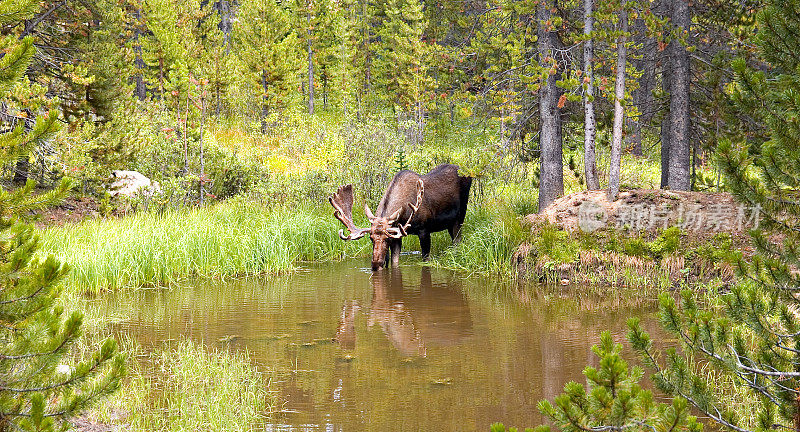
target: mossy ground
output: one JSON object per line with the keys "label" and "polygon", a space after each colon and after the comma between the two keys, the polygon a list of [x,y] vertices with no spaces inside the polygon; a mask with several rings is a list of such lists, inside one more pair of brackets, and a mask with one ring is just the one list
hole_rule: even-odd
{"label": "mossy ground", "polygon": [[517,277],[537,280],[543,283],[651,288],[654,292],[681,287],[713,287],[724,288],[735,282],[736,263],[743,257],[746,241],[741,235],[721,233],[711,236],[694,236],[676,227],[647,232],[629,233],[613,230],[592,233],[568,232],[550,223],[544,223],[531,228],[531,236],[516,249],[513,260]]}

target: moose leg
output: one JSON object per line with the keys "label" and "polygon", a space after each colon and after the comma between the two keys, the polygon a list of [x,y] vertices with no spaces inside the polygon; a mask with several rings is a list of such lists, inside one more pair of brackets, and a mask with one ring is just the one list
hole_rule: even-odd
{"label": "moose leg", "polygon": [[430,234],[426,233],[419,233],[418,236],[420,244],[421,253],[422,253],[423,260],[427,261],[430,257],[431,243],[431,239]]}
{"label": "moose leg", "polygon": [[453,244],[456,244],[460,243],[461,239],[461,232],[462,224],[460,223],[456,223],[449,228],[449,233],[453,242]]}
{"label": "moose leg", "polygon": [[393,268],[399,266],[399,261],[402,245],[402,239],[394,239],[390,244],[391,264]]}

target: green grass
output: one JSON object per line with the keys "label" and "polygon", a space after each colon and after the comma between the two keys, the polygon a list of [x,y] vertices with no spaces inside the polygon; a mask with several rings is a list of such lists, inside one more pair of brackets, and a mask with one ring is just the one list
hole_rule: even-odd
{"label": "green grass", "polygon": [[[277,394],[269,389],[274,373],[258,371],[251,363],[248,353],[233,353],[222,350],[210,350],[190,340],[182,340],[173,348],[165,347],[132,359],[129,375],[120,390],[93,412],[93,420],[114,424],[121,422],[126,423],[126,429],[140,431],[241,431],[258,429],[266,417],[281,407]],[[114,419],[109,413],[117,413]]]}
{"label": "green grass", "polygon": [[[240,199],[233,199],[210,207],[168,212],[162,216],[150,211],[119,219],[88,220],[78,224],[49,228],[42,233],[42,253],[51,253],[71,267],[66,283],[70,291],[80,293],[96,293],[104,290],[148,286],[167,286],[190,277],[259,274],[274,274],[295,269],[300,262],[329,261],[358,256],[367,257],[372,248],[368,238],[346,243],[338,237],[338,230],[342,227],[323,204],[298,208],[279,206],[267,209],[261,204]],[[505,206],[494,203],[471,206],[463,231],[463,242],[453,247],[447,232],[435,233],[433,240],[434,265],[476,273],[511,274],[511,257],[519,243],[529,235],[529,229],[520,224],[519,213],[527,212],[526,207]],[[404,251],[419,250],[417,236],[412,236],[403,243]],[[357,214],[357,224],[364,225],[363,216]]]}
{"label": "green grass", "polygon": [[445,248],[441,242],[434,242],[434,253],[432,265],[477,274],[498,274],[504,276],[511,276],[513,272],[512,257],[516,249],[522,242],[530,237],[530,228],[523,225],[515,207],[509,207],[498,204],[489,204],[476,208],[469,212],[462,230],[462,241],[456,245],[450,246],[448,235]]}
{"label": "green grass", "polygon": [[43,253],[52,253],[72,267],[66,285],[83,293],[126,287],[164,286],[190,276],[207,276],[273,273],[292,270],[301,261],[333,260],[366,253],[370,242],[343,242],[338,236],[339,222],[318,210],[281,208],[265,209],[257,204],[233,200],[208,208],[173,212],[163,215],[140,213],[127,218],[89,221],[60,228],[51,228],[42,233]]}

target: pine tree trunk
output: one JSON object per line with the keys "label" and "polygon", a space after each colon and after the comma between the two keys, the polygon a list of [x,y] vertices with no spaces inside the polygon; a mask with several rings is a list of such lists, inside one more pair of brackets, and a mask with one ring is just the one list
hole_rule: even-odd
{"label": "pine tree trunk", "polygon": [[[691,181],[690,170],[690,105],[689,96],[691,75],[688,49],[682,44],[673,40],[670,55],[673,68],[670,99],[670,135],[668,185],[673,190],[689,190]],[[687,37],[690,24],[690,17],[688,0],[677,0],[673,2],[672,16],[674,25],[681,29]]]}
{"label": "pine tree trunk", "polygon": [[621,154],[623,135],[624,108],[622,102],[625,96],[625,69],[626,65],[628,21],[626,6],[626,1],[623,0],[622,7],[620,13],[620,29],[622,33],[617,40],[617,58],[615,86],[613,133],[611,148],[609,178],[608,199],[612,201],[616,200],[619,192],[621,160]]}
{"label": "pine tree trunk", "polygon": [[323,94],[323,110],[326,111],[328,110],[328,81],[327,74],[326,74],[322,76]]}
{"label": "pine tree trunk", "polygon": [[[668,45],[666,55],[662,62],[662,92],[665,96],[666,103],[662,109],[662,114],[660,134],[661,136],[661,176],[660,188],[664,188],[668,186],[669,172],[669,165],[671,133],[671,123],[670,101],[672,89],[672,65],[670,53],[671,47]],[[671,17],[671,8],[669,0],[662,0],[662,4],[658,6],[662,9],[662,17]]]}
{"label": "pine tree trunk", "polygon": [[134,75],[135,88],[134,93],[135,95],[140,101],[144,101],[146,97],[146,87],[143,76],[143,71],[145,68],[145,64],[142,55],[142,48],[139,39],[141,32],[139,22],[141,18],[141,12],[138,8],[134,13],[135,23],[134,38],[134,42],[133,46],[134,50],[134,66],[136,71]]}
{"label": "pine tree trunk", "polygon": [[[189,172],[189,157],[188,134],[188,127],[189,105],[189,93],[187,88],[185,111],[183,125],[184,152],[185,159],[184,170],[184,175],[187,175]],[[178,110],[178,115],[180,118],[180,110]]]}
{"label": "pine tree trunk", "polygon": [[215,117],[219,117],[221,110],[221,87],[218,82],[215,85]]}
{"label": "pine tree trunk", "polygon": [[162,105],[165,99],[164,88],[164,60],[163,56],[160,56],[158,60],[159,64],[159,89],[162,103]]}
{"label": "pine tree trunk", "polygon": [[201,118],[200,122],[199,145],[200,168],[199,191],[199,202],[201,206],[204,204],[205,189],[204,185],[205,181],[204,146],[204,126],[206,111],[205,98],[201,95]]}
{"label": "pine tree trunk", "polygon": [[794,423],[795,431],[800,432],[800,397],[795,397],[795,404]]}
{"label": "pine tree trunk", "polygon": [[418,147],[422,145],[424,141],[425,117],[425,110],[424,105],[422,101],[418,100],[416,109],[417,113],[416,139]]}
{"label": "pine tree trunk", "polygon": [[[593,77],[593,59],[594,55],[593,44],[593,39],[590,37],[585,40],[583,53],[584,59],[584,79],[586,83],[584,111],[585,111],[584,161],[586,185],[588,190],[599,190],[600,188],[596,164],[595,140],[596,138],[596,123],[593,100],[594,96]],[[584,0],[584,34],[587,35],[591,34],[593,30],[593,0]]]}
{"label": "pine tree trunk", "polygon": [[[556,199],[563,194],[563,170],[560,111],[558,104],[560,92],[556,84],[555,74],[549,74],[540,89],[539,106],[541,123],[540,134],[541,163],[538,202],[540,212]],[[545,23],[551,20],[552,1],[543,1],[537,6],[538,30],[538,43],[540,63],[546,67],[552,64],[553,53],[558,36]]]}
{"label": "pine tree trunk", "polygon": [[215,5],[220,18],[219,28],[223,34],[223,45],[225,48],[224,54],[227,56],[230,52],[230,36],[232,28],[231,9],[229,0],[219,0]]}
{"label": "pine tree trunk", "polygon": [[310,10],[307,16],[307,40],[308,62],[308,93],[309,97],[308,102],[309,112],[310,116],[314,114],[314,74],[313,59],[312,40],[311,19]]}
{"label": "pine tree trunk", "polygon": [[647,34],[647,28],[642,18],[637,18],[634,24],[635,38],[636,45],[641,46],[641,58],[636,61],[636,68],[643,74],[638,81],[639,86],[634,90],[632,96],[634,105],[638,111],[637,115],[628,117],[628,134],[626,138],[627,146],[630,150],[631,154],[638,156],[643,156],[642,143],[642,125],[645,119],[645,113],[649,110],[648,103],[649,95],[651,94],[652,72],[653,47]]}
{"label": "pine tree trunk", "polygon": [[[669,103],[667,103],[663,110],[660,133],[661,137],[661,178],[660,187],[664,188],[668,186],[669,170],[669,165],[670,143],[671,133],[670,129],[671,125],[671,118],[669,108]],[[665,62],[662,80],[662,83],[665,95],[669,96],[670,89],[671,75],[669,65]]]}
{"label": "pine tree trunk", "polygon": [[263,134],[267,134],[267,118],[269,114],[269,110],[267,97],[266,93],[267,91],[267,87],[266,70],[262,70],[262,85],[264,93],[262,105],[261,120],[261,131]]}
{"label": "pine tree trunk", "polygon": [[24,185],[27,181],[29,176],[30,166],[29,160],[29,156],[26,154],[19,158],[16,163],[15,167],[14,172],[13,182],[18,185]]}

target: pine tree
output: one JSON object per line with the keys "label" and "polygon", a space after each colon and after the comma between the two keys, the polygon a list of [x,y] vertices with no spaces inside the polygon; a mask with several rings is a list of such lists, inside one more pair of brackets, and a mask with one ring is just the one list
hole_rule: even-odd
{"label": "pine tree", "polygon": [[[683,356],[671,350],[662,362],[649,337],[634,320],[630,323],[632,343],[648,364],[656,370],[655,382],[663,391],[686,398],[700,410],[722,425],[740,431],[760,431],[784,429],[800,430],[800,318],[798,314],[800,283],[800,209],[800,148],[797,144],[800,126],[796,113],[800,105],[796,90],[800,85],[800,45],[793,43],[800,32],[800,1],[773,1],[768,2],[758,15],[758,30],[754,41],[769,66],[755,70],[748,68],[743,60],[736,61],[737,81],[732,96],[741,108],[767,126],[766,141],[753,136],[722,141],[718,147],[717,160],[733,193],[752,209],[741,216],[750,219],[756,208],[761,217],[759,230],[752,232],[756,254],[750,263],[740,262],[741,282],[723,297],[723,315],[699,307],[691,291],[682,293],[680,304],[667,294],[660,296],[660,314],[663,325],[680,339],[685,352],[707,358],[710,363],[736,379],[735,383],[751,395],[753,413],[742,419],[725,407],[722,393],[707,384],[708,380]],[[781,243],[768,239],[767,233],[776,234]]]}
{"label": "pine tree", "polygon": [[[630,368],[620,355],[623,346],[614,343],[610,333],[606,331],[601,334],[600,344],[593,347],[593,351],[599,358],[599,368],[588,367],[583,371],[588,383],[586,387],[576,382],[571,382],[565,385],[563,393],[555,398],[553,403],[543,400],[539,402],[538,408],[561,432],[609,431],[620,432],[684,431],[691,432],[702,432],[702,425],[690,412],[687,400],[680,398],[674,398],[671,405],[656,402],[651,391],[642,389],[639,382],[644,372],[639,367]],[[534,429],[525,429],[531,432],[550,432],[550,426],[539,426]],[[491,427],[491,432],[505,432],[506,428],[501,424],[496,424]]]}
{"label": "pine tree", "polygon": [[355,80],[356,113],[359,120],[374,113],[373,108],[376,104],[374,64],[378,47],[375,29],[379,27],[378,18],[378,6],[372,2],[365,0],[353,0],[352,6],[354,18],[352,22],[354,23],[353,31],[355,46],[352,59]]}
{"label": "pine tree", "polygon": [[379,84],[383,92],[385,100],[398,109],[398,120],[413,119],[416,124],[408,133],[411,143],[418,144],[422,142],[425,112],[425,98],[430,95],[432,81],[428,73],[430,49],[429,44],[422,39],[426,25],[421,2],[414,0],[387,0],[382,7],[382,24],[378,32],[380,39],[380,46],[375,64]]}
{"label": "pine tree", "polygon": [[350,29],[339,31],[343,25],[339,22],[349,23],[350,19],[346,15],[345,9],[347,5],[327,0],[320,0],[318,6],[318,28],[316,33],[317,43],[315,58],[316,66],[318,71],[317,80],[317,86],[320,91],[317,96],[322,98],[322,109],[329,110],[331,99],[337,99],[339,90],[334,86],[343,69],[351,69],[350,64],[342,65],[342,49],[349,48],[348,57],[352,55],[352,43]]}
{"label": "pine tree", "polygon": [[124,43],[125,33],[125,27],[130,25],[130,20],[118,0],[95,0],[91,10],[97,12],[89,22],[91,26],[87,31],[87,36],[80,43],[76,45],[81,54],[81,58],[76,63],[85,69],[92,82],[84,88],[85,98],[93,116],[83,116],[91,120],[93,117],[105,121],[110,120],[119,100],[129,94],[128,82],[120,77],[132,76],[133,65],[126,61],[130,47]]}
{"label": "pine tree", "polygon": [[209,108],[218,117],[226,103],[229,91],[234,81],[235,70],[234,57],[231,53],[231,44],[226,31],[230,32],[230,13],[228,0],[222,0],[207,6],[200,24],[201,43],[202,47],[196,73],[199,77],[207,79],[209,84]]}
{"label": "pine tree", "polygon": [[358,71],[355,65],[355,58],[357,51],[357,31],[356,2],[348,0],[333,3],[331,10],[331,30],[335,44],[330,48],[334,59],[332,68],[330,72],[331,80],[331,98],[336,106],[346,117],[350,112],[350,107],[354,104]]}
{"label": "pine tree", "polygon": [[[89,359],[70,365],[69,350],[81,334],[82,314],[77,311],[67,314],[58,302],[59,282],[69,269],[51,256],[44,259],[36,258],[39,242],[33,227],[21,221],[32,210],[40,209],[60,200],[71,188],[72,182],[64,179],[55,190],[34,196],[34,182],[29,180],[25,186],[14,191],[0,190],[0,335],[0,430],[50,430],[61,427],[63,421],[77,414],[101,397],[117,389],[124,369],[124,357],[118,353],[116,342],[110,339]],[[5,165],[28,153],[38,143],[51,137],[59,128],[58,117],[55,112],[37,118],[31,131],[27,132],[21,124],[0,136],[0,164]],[[9,90],[25,71],[35,52],[32,38],[28,36],[18,40],[13,34],[0,38],[0,46],[5,54],[0,61],[0,98],[9,99]],[[38,8],[39,1],[8,0],[0,2],[0,26],[12,26],[32,16]]]}
{"label": "pine tree", "polygon": [[267,118],[273,110],[285,108],[297,94],[300,47],[296,33],[292,27],[290,11],[281,4],[271,0],[245,0],[239,5],[238,16],[239,21],[232,31],[237,56],[243,68],[243,79],[252,94],[257,96],[257,103],[260,107],[260,117],[263,133],[267,131]]}
{"label": "pine tree", "polygon": [[[210,6],[203,10],[198,1],[158,0],[145,0],[143,4],[143,12],[149,33],[141,37],[142,53],[143,60],[149,68],[148,81],[154,84],[157,96],[175,108],[185,102],[186,96],[185,90],[188,86],[187,74],[179,69],[196,70],[203,50],[199,40],[204,36],[198,33],[203,29],[200,24],[204,16],[209,13]],[[173,91],[180,91],[177,96]]]}
{"label": "pine tree", "polygon": [[[331,51],[336,42],[332,33],[331,10],[332,6],[328,0],[295,0],[294,13],[295,24],[299,41],[306,51],[305,85],[307,90],[307,99],[309,114],[313,115],[316,101],[319,97],[316,91],[317,87],[321,87],[329,81],[332,62],[336,60],[332,55]],[[322,96],[325,102],[327,96],[324,88]]]}

